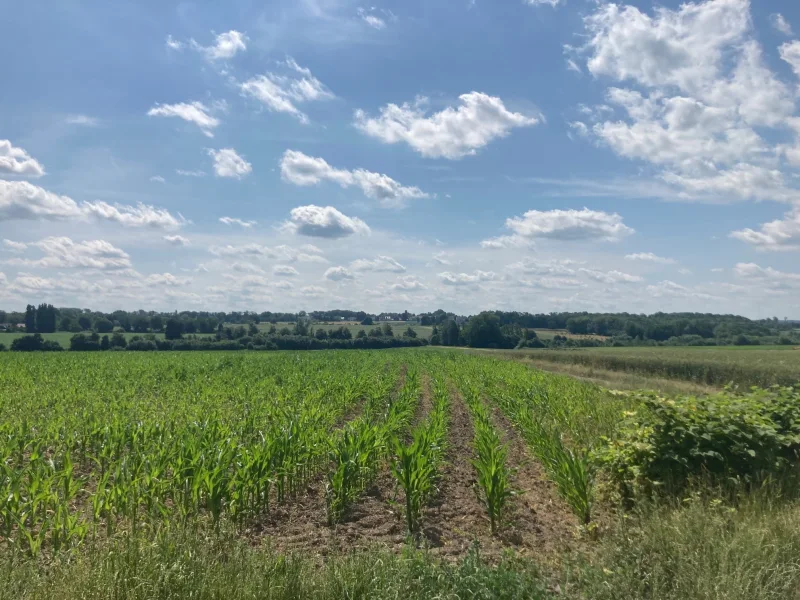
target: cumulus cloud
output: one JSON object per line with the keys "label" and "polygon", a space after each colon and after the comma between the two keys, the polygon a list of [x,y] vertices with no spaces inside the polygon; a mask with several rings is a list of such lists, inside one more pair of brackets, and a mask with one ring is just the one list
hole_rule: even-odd
{"label": "cumulus cloud", "polygon": [[239,88],[243,95],[254,98],[262,104],[271,112],[280,112],[289,114],[295,117],[303,123],[309,123],[307,115],[300,110],[297,105],[302,103],[327,100],[334,98],[334,94],[319,80],[311,74],[309,69],[300,66],[290,57],[286,59],[285,66],[294,74],[288,75],[271,72],[254,77],[240,84]]}
{"label": "cumulus cloud", "polygon": [[170,244],[176,246],[187,246],[190,244],[189,239],[180,235],[166,235],[162,238]]}
{"label": "cumulus cloud", "polygon": [[524,248],[533,246],[532,241],[519,235],[504,235],[480,241],[480,246],[485,249],[495,250],[513,248]]}
{"label": "cumulus cloud", "polygon": [[323,296],[327,294],[327,291],[323,288],[319,286],[305,286],[299,290],[301,295],[311,298],[318,298]]}
{"label": "cumulus cloud", "polygon": [[252,243],[238,246],[231,245],[221,246],[211,246],[208,251],[215,256],[224,257],[252,256],[280,260],[286,262],[297,262],[326,263],[326,259],[322,256],[319,248],[309,244],[303,245],[298,248],[285,245],[281,245],[273,247],[264,246],[259,244]]}
{"label": "cumulus cloud", "polygon": [[634,230],[624,224],[621,216],[617,214],[590,210],[586,208],[580,210],[564,210],[558,209],[547,211],[530,210],[519,217],[508,218],[505,224],[514,234],[523,238],[544,238],[567,241],[582,241],[586,240],[617,241],[628,235],[632,234]]}
{"label": "cumulus cloud", "polygon": [[443,284],[451,286],[465,286],[474,285],[482,282],[493,281],[496,277],[496,273],[489,271],[476,270],[472,273],[461,273],[443,272],[438,274]]}
{"label": "cumulus cloud", "polygon": [[100,201],[84,202],[82,208],[86,214],[99,219],[115,222],[121,225],[129,227],[145,227],[157,229],[176,229],[181,227],[186,223],[182,216],[175,217],[165,209],[157,208],[149,205],[141,204],[134,206],[117,204],[113,205]]}
{"label": "cumulus cloud", "polygon": [[213,137],[213,130],[220,124],[219,120],[211,114],[210,110],[205,104],[196,101],[189,103],[165,104],[157,104],[148,111],[147,115],[153,117],[176,117],[197,125],[207,137]]}
{"label": "cumulus cloud", "polygon": [[669,258],[661,257],[651,252],[644,252],[642,253],[637,253],[625,255],[625,259],[632,261],[640,261],[657,263],[664,264],[674,264],[676,260]]}
{"label": "cumulus cloud", "polygon": [[164,177],[156,175],[157,176],[150,176],[149,181],[156,183],[165,183],[165,181]]}
{"label": "cumulus cloud", "polygon": [[40,177],[44,175],[45,171],[43,167],[37,160],[33,158],[23,149],[15,146],[8,140],[0,139],[0,173],[9,173],[15,175],[34,177]]}
{"label": "cumulus cloud", "polygon": [[318,237],[336,239],[356,234],[365,235],[370,234],[370,229],[365,222],[356,217],[348,217],[336,209],[330,206],[323,207],[312,205],[308,205],[291,209],[290,220],[284,223],[284,229],[297,234],[313,237]]}
{"label": "cumulus cloud", "polygon": [[237,225],[244,228],[250,228],[258,223],[257,221],[251,220],[246,221],[241,219],[224,216],[224,217],[219,218],[219,222],[228,225]]}
{"label": "cumulus cloud", "polygon": [[223,148],[219,150],[209,149],[207,151],[214,161],[214,168],[215,174],[219,177],[228,177],[240,179],[244,176],[252,172],[252,165],[243,158],[232,148]]}
{"label": "cumulus cloud", "polygon": [[174,39],[171,34],[167,36],[165,43],[166,47],[170,50],[176,51],[180,51],[184,48],[184,44],[181,41]]}
{"label": "cumulus cloud", "polygon": [[628,283],[635,283],[642,282],[643,278],[639,276],[629,274],[616,270],[606,271],[608,272],[584,268],[580,268],[579,272],[598,282],[609,284]]}
{"label": "cumulus cloud", "polygon": [[323,181],[333,182],[344,188],[355,186],[361,189],[365,196],[378,200],[383,206],[401,207],[410,199],[431,197],[416,186],[410,187],[403,186],[389,176],[360,169],[350,170],[333,168],[324,159],[310,156],[298,151],[286,150],[280,162],[282,180],[301,186],[316,185]]}
{"label": "cumulus cloud", "polygon": [[337,267],[332,267],[326,270],[324,274],[324,278],[328,280],[335,281],[353,280],[355,277],[353,273],[348,269],[342,266],[335,266]]}
{"label": "cumulus cloud", "polygon": [[800,76],[800,41],[794,41],[783,44],[779,49],[781,59],[788,63],[794,71],[796,75]]}
{"label": "cumulus cloud", "polygon": [[574,275],[576,269],[572,268],[575,263],[570,260],[548,260],[544,261],[526,257],[519,261],[508,265],[509,270],[528,274],[543,275]]}
{"label": "cumulus cloud", "polygon": [[[613,118],[592,109],[586,114],[593,123],[580,128],[623,157],[648,163],[661,170],[660,177],[687,200],[719,201],[738,199],[793,201],[799,196],[774,158],[782,153],[781,148],[767,141],[775,136],[762,136],[763,128],[785,130],[795,109],[795,91],[770,70],[752,30],[749,0],[711,0],[704,2],[687,2],[674,9],[656,8],[652,15],[630,5],[603,3],[585,20],[588,42],[582,50],[588,55],[587,68],[596,77],[607,77],[625,86],[607,88],[607,103],[623,113],[624,118]],[[781,58],[800,69],[800,44],[795,48],[792,43],[781,46]]]}
{"label": "cumulus cloud", "polygon": [[278,276],[286,276],[288,277],[299,276],[299,272],[294,267],[286,265],[277,265],[273,267],[273,275]]}
{"label": "cumulus cloud", "polygon": [[556,7],[560,4],[562,0],[525,0],[526,4],[533,6],[537,6],[548,5],[552,7]]}
{"label": "cumulus cloud", "polygon": [[783,34],[787,36],[793,35],[793,33],[791,25],[781,13],[775,13],[770,16],[770,23],[774,29]]}
{"label": "cumulus cloud", "polygon": [[160,274],[152,274],[145,277],[143,283],[147,286],[159,285],[172,287],[177,286],[184,286],[189,285],[192,281],[192,279],[187,277],[179,277],[169,273],[162,273]]}
{"label": "cumulus cloud", "polygon": [[53,221],[97,219],[116,222],[124,226],[135,227],[148,227],[166,229],[177,229],[185,223],[184,218],[174,216],[166,210],[142,204],[136,206],[124,205],[113,205],[100,201],[83,202],[79,204],[67,196],[58,195],[24,181],[17,182],[0,180],[0,221],[13,220],[49,220]]}
{"label": "cumulus cloud", "polygon": [[13,258],[5,262],[9,264],[31,267],[44,268],[80,268],[104,270],[127,269],[132,268],[129,255],[122,250],[103,240],[95,240],[80,242],[75,242],[68,237],[48,237],[37,242],[29,243],[27,247],[38,248],[44,256],[34,259]]}
{"label": "cumulus cloud", "polygon": [[734,268],[734,272],[737,277],[744,280],[749,280],[774,290],[786,290],[800,288],[800,274],[780,271],[770,267],[762,267],[754,263],[737,263]]}
{"label": "cumulus cloud", "polygon": [[540,122],[539,118],[509,111],[500,98],[477,92],[460,95],[460,105],[456,108],[450,107],[426,117],[427,98],[419,97],[414,104],[405,103],[400,106],[391,103],[380,109],[380,117],[369,117],[362,109],[355,112],[355,125],[360,131],[385,143],[391,144],[404,142],[425,157],[436,158],[459,159],[475,153],[495,139],[507,136],[514,128],[532,126]]}
{"label": "cumulus cloud", "polygon": [[749,228],[731,232],[730,237],[750,244],[759,250],[770,251],[791,251],[800,250],[800,206],[785,214],[784,218],[763,224],[758,231]]}
{"label": "cumulus cloud", "polygon": [[[192,47],[203,54],[207,60],[212,61],[227,60],[232,58],[241,51],[245,51],[248,39],[246,35],[236,30],[231,30],[216,36],[213,44],[208,46],[202,46],[193,39],[189,41]],[[175,47],[170,45],[171,36],[169,36],[166,44],[174,49],[181,49],[182,45]]]}
{"label": "cumulus cloud", "polygon": [[6,251],[16,254],[24,252],[24,251],[28,246],[26,243],[18,242],[6,239],[3,239],[3,246]]}
{"label": "cumulus cloud", "polygon": [[402,273],[406,271],[405,267],[393,258],[388,256],[379,256],[374,259],[358,259],[352,262],[350,266],[355,271],[366,271],[385,272]]}
{"label": "cumulus cloud", "polygon": [[389,287],[395,291],[406,292],[427,290],[427,288],[416,276],[406,276],[396,279],[398,280]]}

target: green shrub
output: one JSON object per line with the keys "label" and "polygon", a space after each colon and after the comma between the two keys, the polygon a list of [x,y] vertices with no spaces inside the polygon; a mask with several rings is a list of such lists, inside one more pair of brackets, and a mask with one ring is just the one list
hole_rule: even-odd
{"label": "green shrub", "polygon": [[800,449],[800,390],[774,387],[767,390],[758,390],[742,395],[726,392],[707,397],[686,397],[667,399],[653,395],[643,397],[640,407],[627,415],[614,441],[608,443],[599,456],[626,497],[630,497],[636,490],[651,491],[659,487],[670,493],[681,492],[691,480],[712,477],[718,484],[733,481],[750,485],[763,482],[796,468]]}

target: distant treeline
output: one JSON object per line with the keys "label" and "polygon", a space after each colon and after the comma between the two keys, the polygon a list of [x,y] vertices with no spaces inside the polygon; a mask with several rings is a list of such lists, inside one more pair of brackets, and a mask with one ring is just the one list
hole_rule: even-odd
{"label": "distant treeline", "polygon": [[[268,312],[215,312],[189,311],[169,313],[138,311],[116,311],[107,313],[71,308],[56,308],[49,304],[28,305],[24,313],[0,311],[0,324],[11,324],[8,329],[30,333],[51,333],[57,331],[105,335],[121,332],[143,334],[164,333],[167,340],[202,334],[215,337],[217,342],[261,335],[264,323],[274,324],[262,337],[314,337],[318,344],[340,339],[320,328],[311,336],[307,330],[315,322],[355,321],[367,326],[389,320],[432,327],[430,343],[434,345],[484,347],[494,348],[655,345],[712,345],[799,344],[800,338],[795,329],[796,323],[772,319],[754,320],[739,316],[702,313],[656,313],[652,314],[568,312],[541,314],[518,312],[488,311],[469,317],[442,310],[426,313],[368,313],[364,311],[338,310],[290,313]],[[562,330],[566,332],[549,339],[539,339],[535,329]],[[227,331],[245,332],[232,339]],[[291,325],[279,332],[275,329],[281,323]]]}
{"label": "distant treeline", "polygon": [[[212,336],[183,335],[178,319],[168,319],[166,326],[165,338],[158,338],[153,334],[135,335],[129,339],[122,331],[101,335],[96,332],[75,334],[70,338],[69,351],[194,351],[217,350],[310,350],[333,349],[377,349],[424,346],[429,342],[425,339],[419,339],[413,329],[409,328],[397,337],[388,322],[369,331],[360,330],[355,338],[347,327],[341,327],[328,331],[324,329],[314,329],[303,322],[299,322],[292,328],[285,327],[278,331],[274,325],[267,330],[259,330],[253,323],[248,327],[222,327]],[[11,345],[11,350],[20,352],[59,351],[64,349],[58,342],[44,339],[40,332],[16,338]],[[5,350],[4,346],[0,343],[0,350]]]}

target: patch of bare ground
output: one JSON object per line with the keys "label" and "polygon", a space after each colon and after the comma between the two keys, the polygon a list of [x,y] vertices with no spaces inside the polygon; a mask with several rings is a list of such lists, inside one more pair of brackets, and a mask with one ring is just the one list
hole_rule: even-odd
{"label": "patch of bare ground", "polygon": [[[390,472],[388,464],[383,464],[375,479],[350,510],[343,522],[335,525],[328,525],[325,495],[327,468],[310,481],[304,492],[283,505],[274,509],[265,521],[251,528],[246,534],[255,541],[261,541],[268,536],[270,545],[278,551],[301,554],[309,558],[324,560],[327,556],[353,550],[381,546],[400,551],[405,543],[405,528],[402,510],[402,494]],[[424,378],[421,398],[413,420],[422,422],[431,406],[429,379]],[[394,394],[398,393],[403,388],[407,369],[404,365]]]}
{"label": "patch of bare ground", "polygon": [[551,553],[563,550],[571,545],[579,523],[577,518],[566,503],[560,496],[555,485],[548,477],[541,463],[533,456],[517,430],[500,409],[495,406],[490,406],[494,424],[508,450],[507,463],[513,469],[511,475],[511,485],[516,494],[510,499],[507,521],[502,536],[536,552]]}

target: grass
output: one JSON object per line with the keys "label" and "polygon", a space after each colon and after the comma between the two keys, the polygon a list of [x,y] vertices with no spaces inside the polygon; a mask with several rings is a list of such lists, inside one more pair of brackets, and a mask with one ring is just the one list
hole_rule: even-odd
{"label": "grass", "polygon": [[[680,380],[701,386],[720,387],[731,383],[742,387],[797,384],[800,380],[800,351],[786,346],[735,346],[731,347],[649,347],[593,348],[569,350],[530,350],[496,353],[507,358],[526,358],[538,364],[565,365],[577,365],[591,370],[624,372],[650,378]],[[592,372],[587,372],[587,377],[592,377]]]}
{"label": "grass", "polygon": [[[64,349],[68,349],[70,344],[70,339],[76,333],[60,331],[58,332],[41,334],[45,340],[57,341]],[[24,332],[5,332],[0,334],[0,343],[5,344],[7,348],[10,348],[12,341],[17,338],[31,335]],[[124,332],[126,339],[130,341],[134,336],[138,336],[142,337],[149,334],[136,333],[132,332]],[[155,339],[164,339],[164,333],[154,333]],[[110,338],[112,334],[100,334],[100,336],[106,335]],[[198,334],[199,338],[209,334]],[[88,335],[92,332],[81,332]]]}
{"label": "grass", "polygon": [[576,561],[562,575],[567,598],[606,600],[618,599],[669,600],[796,600],[800,597],[800,506],[796,503],[781,503],[758,494],[732,505],[715,500],[706,501],[695,497],[681,502],[660,506],[644,506],[622,518],[615,528],[594,550],[591,557]]}

